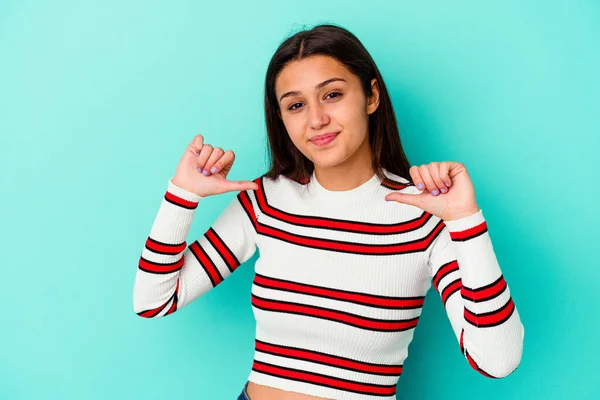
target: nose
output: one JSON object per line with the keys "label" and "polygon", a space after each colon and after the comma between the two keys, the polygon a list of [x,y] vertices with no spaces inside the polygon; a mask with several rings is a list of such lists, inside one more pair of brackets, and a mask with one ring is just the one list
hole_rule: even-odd
{"label": "nose", "polygon": [[322,105],[319,103],[309,106],[308,115],[309,120],[308,123],[311,129],[318,130],[329,123],[329,118],[327,114],[323,109]]}

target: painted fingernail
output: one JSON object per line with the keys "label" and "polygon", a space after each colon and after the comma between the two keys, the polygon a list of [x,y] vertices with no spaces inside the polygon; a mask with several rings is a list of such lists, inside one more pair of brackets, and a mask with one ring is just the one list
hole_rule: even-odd
{"label": "painted fingernail", "polygon": [[198,172],[202,173],[203,171],[203,169],[199,167],[197,168]]}
{"label": "painted fingernail", "polygon": [[207,176],[211,173],[207,170],[203,170],[203,174],[206,176]]}
{"label": "painted fingernail", "polygon": [[447,189],[443,188],[439,190],[441,191],[441,192],[445,194],[447,191]]}
{"label": "painted fingernail", "polygon": [[446,182],[444,182],[447,187],[450,187],[450,183]]}
{"label": "painted fingernail", "polygon": [[423,189],[424,185],[423,187],[423,184],[419,184],[417,185],[418,189]]}
{"label": "painted fingernail", "polygon": [[212,173],[213,173],[217,172],[217,168],[216,167],[212,167],[211,172]]}
{"label": "painted fingernail", "polygon": [[440,192],[436,189],[432,191],[432,194],[435,196],[437,196],[439,193]]}

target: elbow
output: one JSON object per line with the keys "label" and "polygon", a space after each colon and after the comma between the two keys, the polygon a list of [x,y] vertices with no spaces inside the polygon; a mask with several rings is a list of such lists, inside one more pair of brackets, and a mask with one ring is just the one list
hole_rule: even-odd
{"label": "elbow", "polygon": [[496,360],[496,362],[489,363],[478,365],[471,357],[467,352],[467,358],[471,367],[482,375],[488,378],[495,379],[499,379],[504,378],[508,376],[514,372],[518,367],[520,363],[520,356],[510,359]]}
{"label": "elbow", "polygon": [[143,307],[145,306],[134,301],[133,304],[133,310],[136,315],[140,317],[148,319],[149,318],[158,318],[166,314],[163,311],[165,307],[163,306],[155,308]]}
{"label": "elbow", "polygon": [[150,310],[146,309],[139,304],[134,301],[133,304],[133,312],[138,316],[144,318],[152,318],[156,316],[151,315]]}
{"label": "elbow", "polygon": [[132,300],[133,312],[138,316],[144,318],[157,318],[163,316],[167,308],[171,306],[172,297],[166,301],[160,299],[148,293],[141,290],[138,286],[134,286]]}
{"label": "elbow", "polygon": [[173,313],[177,310],[177,296],[172,296],[171,298],[159,306],[154,308],[145,303],[138,301],[137,302],[134,296],[133,305],[133,310],[135,314],[143,318],[157,318],[161,317],[166,316]]}
{"label": "elbow", "polygon": [[135,314],[141,317],[146,319],[155,318],[159,318],[162,316],[158,315],[152,316],[146,315],[143,313],[137,313]]}
{"label": "elbow", "polygon": [[154,314],[150,312],[152,310],[141,310],[138,308],[134,306],[133,310],[136,315],[140,317],[148,319],[151,318],[156,318],[160,317],[160,314]]}
{"label": "elbow", "polygon": [[493,373],[498,378],[504,378],[510,375],[518,368],[520,364],[522,359],[524,336],[524,329],[522,324],[518,324],[518,328],[516,330],[516,338],[517,338],[514,342],[514,351],[506,351],[503,356],[502,362],[496,364]]}
{"label": "elbow", "polygon": [[515,341],[511,349],[506,349],[501,355],[488,360],[482,365],[478,365],[475,362],[467,352],[467,357],[469,362],[472,367],[486,377],[499,379],[504,378],[512,374],[517,369],[521,362],[523,349],[523,330],[521,325],[519,336],[518,334],[519,340]]}
{"label": "elbow", "polygon": [[521,357],[519,356],[513,359],[507,360],[492,367],[489,372],[491,378],[495,378],[499,379],[504,378],[512,374],[517,369],[520,364]]}
{"label": "elbow", "polygon": [[494,372],[498,378],[504,378],[512,374],[519,366],[521,362],[522,356],[522,342],[520,342],[517,351],[513,352],[511,356],[507,356],[502,363],[499,364]]}

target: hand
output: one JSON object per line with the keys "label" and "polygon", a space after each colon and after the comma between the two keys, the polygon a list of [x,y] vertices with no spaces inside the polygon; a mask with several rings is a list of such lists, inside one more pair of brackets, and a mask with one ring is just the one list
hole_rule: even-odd
{"label": "hand", "polygon": [[258,187],[256,183],[249,181],[232,181],[225,179],[231,169],[235,159],[234,153],[230,150],[225,152],[220,148],[214,148],[210,145],[204,143],[204,139],[202,135],[197,135],[189,145],[180,161],[175,174],[172,179],[173,184],[202,197],[233,191],[242,191],[250,189],[257,191]]}
{"label": "hand", "polygon": [[433,162],[427,165],[411,166],[409,172],[416,187],[422,191],[421,195],[395,192],[387,195],[384,200],[397,202],[415,206],[446,221],[458,219],[475,214],[480,210],[477,204],[473,185],[465,166],[457,162]]}

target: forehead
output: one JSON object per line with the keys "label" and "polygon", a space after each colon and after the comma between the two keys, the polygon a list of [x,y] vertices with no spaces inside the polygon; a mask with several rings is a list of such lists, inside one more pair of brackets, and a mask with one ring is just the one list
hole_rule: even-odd
{"label": "forehead", "polygon": [[333,77],[343,78],[350,83],[357,79],[342,63],[331,57],[318,55],[308,57],[298,61],[292,61],[285,66],[277,78],[275,84],[275,90],[278,95],[285,92],[297,90],[303,92],[313,91],[315,86],[324,81]]}

